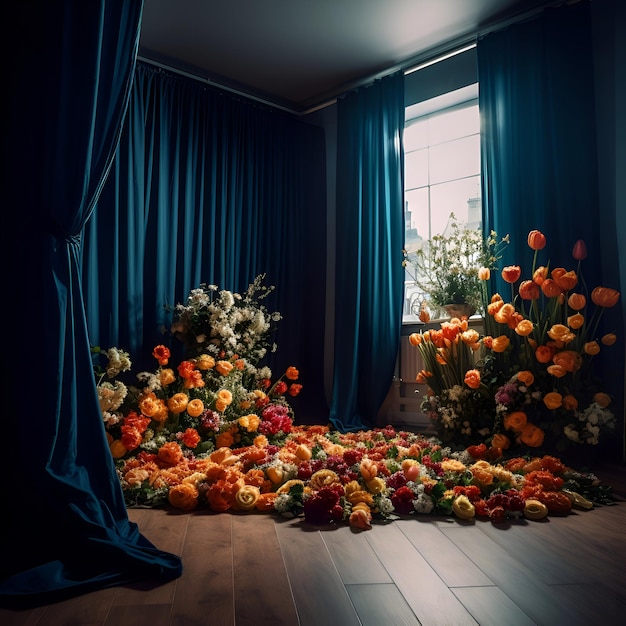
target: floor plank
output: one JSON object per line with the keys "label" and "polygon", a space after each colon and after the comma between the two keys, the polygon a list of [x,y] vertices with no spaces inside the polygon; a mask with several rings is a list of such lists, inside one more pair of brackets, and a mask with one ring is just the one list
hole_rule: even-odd
{"label": "floor plank", "polygon": [[[328,552],[320,531],[306,525],[298,519],[294,521],[278,521],[276,527],[278,537],[295,599],[301,626],[326,626],[333,624],[344,626],[360,626],[360,621],[348,594]],[[323,532],[335,532],[329,529]]]}
{"label": "floor plank", "polygon": [[381,528],[376,528],[376,532],[370,532],[366,537],[379,557],[407,602],[422,624],[436,626],[442,624],[449,626],[477,624],[448,587],[402,532],[398,523]]}
{"label": "floor plank", "polygon": [[396,586],[389,583],[381,584],[351,584],[346,587],[363,626],[379,626],[388,624],[395,626],[419,626],[419,621]]}
{"label": "floor plank", "polygon": [[498,587],[493,586],[489,587],[460,587],[453,589],[453,593],[471,614],[480,626],[526,626],[536,626],[534,622]]}
{"label": "floor plank", "polygon": [[276,531],[276,523],[271,516],[259,513],[252,515],[232,515],[235,612],[237,626],[298,626],[299,622]]}

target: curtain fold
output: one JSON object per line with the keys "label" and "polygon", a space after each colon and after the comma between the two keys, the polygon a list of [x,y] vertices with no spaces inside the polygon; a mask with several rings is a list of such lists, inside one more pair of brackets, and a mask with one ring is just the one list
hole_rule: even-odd
{"label": "curtain fold", "polygon": [[190,290],[206,283],[241,293],[258,274],[266,274],[265,284],[277,287],[268,302],[268,308],[283,315],[275,337],[278,349],[268,363],[278,375],[290,364],[300,368],[304,391],[293,403],[297,421],[326,419],[328,410],[323,393],[323,354],[325,317],[326,243],[325,143],[323,131],[292,116],[139,62],[136,68],[128,115],[112,171],[85,234],[82,274],[91,341],[105,348],[116,346],[130,353],[134,372],[155,369],[152,348],[161,342],[171,348],[174,359],[182,356],[182,345],[168,333],[173,315],[165,307],[185,302]]}
{"label": "curtain fold", "polygon": [[403,208],[404,178],[402,139],[404,123],[404,75],[400,72],[350,94],[337,103],[337,200],[336,239],[338,243],[336,260],[334,371],[330,418],[333,425],[342,432],[372,427],[392,381],[400,339],[403,289],[402,249],[404,244],[404,212]]}
{"label": "curtain fold", "polygon": [[114,155],[128,101],[138,45],[142,3],[115,0],[85,3],[67,2],[47,3],[14,3],[5,9],[5,20],[21,35],[12,51],[6,95],[10,111],[3,121],[4,160],[2,250],[4,267],[14,268],[7,274],[5,297],[14,312],[14,332],[9,332],[4,349],[10,366],[3,377],[4,412],[12,433],[4,453],[5,475],[2,483],[3,519],[0,600],[4,603],[27,604],[47,603],[94,589],[140,580],[165,581],[181,574],[180,558],[153,547],[128,519],[122,493],[106,439],[95,387],[79,271],[80,233],[97,200]]}
{"label": "curtain fold", "polygon": [[[615,260],[618,254],[617,230],[614,218],[608,219],[607,210],[599,204],[594,75],[590,6],[587,1],[545,10],[537,17],[480,38],[477,45],[479,82],[480,86],[482,185],[485,229],[495,229],[499,235],[511,233],[511,244],[505,251],[501,265],[532,263],[526,239],[530,230],[539,229],[547,236],[550,252],[550,267],[578,268],[571,252],[575,241],[585,240],[588,256],[580,266],[589,289],[601,284],[618,288],[619,275]],[[622,403],[624,372],[624,347],[616,347],[612,355],[616,358],[600,372],[618,404]],[[603,316],[604,329],[624,328],[621,303]],[[510,288],[499,278],[495,288],[506,294]]]}

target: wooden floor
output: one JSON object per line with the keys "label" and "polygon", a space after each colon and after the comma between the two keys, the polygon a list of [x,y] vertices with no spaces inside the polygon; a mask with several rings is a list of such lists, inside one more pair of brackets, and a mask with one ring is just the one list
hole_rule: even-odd
{"label": "wooden floor", "polygon": [[626,467],[619,465],[597,474],[614,487],[619,503],[540,521],[519,521],[498,527],[482,520],[468,523],[428,515],[377,526],[360,534],[345,527],[321,529],[266,514],[239,514],[200,512],[183,515],[162,510],[130,510],[130,518],[138,524],[144,535],[162,549],[182,555],[184,571],[179,579],[154,588],[111,588],[48,606],[22,611],[0,610],[0,625],[163,626],[168,625],[257,626],[351,626],[452,625],[511,626],[533,624],[552,626],[619,625],[626,624]]}

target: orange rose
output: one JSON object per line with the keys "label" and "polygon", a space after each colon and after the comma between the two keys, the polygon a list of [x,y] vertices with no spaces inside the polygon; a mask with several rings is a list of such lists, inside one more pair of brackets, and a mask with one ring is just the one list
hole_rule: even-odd
{"label": "orange rose", "polygon": [[192,428],[187,428],[183,434],[182,440],[184,444],[187,448],[194,449],[197,447],[201,440],[200,436],[196,429]]}
{"label": "orange rose", "polygon": [[518,372],[517,376],[518,380],[522,382],[524,385],[529,386],[533,384],[534,380],[534,376],[532,372],[527,370],[523,370]]}
{"label": "orange rose", "polygon": [[162,386],[166,386],[174,382],[175,382],[176,378],[173,370],[169,368],[161,369],[159,373],[159,379]]}
{"label": "orange rose", "polygon": [[525,412],[521,411],[515,411],[505,416],[503,423],[505,429],[515,432],[520,432],[527,423],[527,416]]}
{"label": "orange rose", "polygon": [[260,491],[258,487],[251,485],[244,485],[235,493],[234,505],[238,510],[249,511],[255,508],[258,499],[260,495]]}
{"label": "orange rose", "polygon": [[539,346],[535,351],[535,357],[538,362],[543,363],[547,363],[551,361],[553,357],[553,350],[546,346]]}
{"label": "orange rose", "polygon": [[553,410],[561,407],[562,403],[562,395],[557,392],[549,392],[544,396],[543,401],[545,406],[549,409]]}
{"label": "orange rose", "polygon": [[292,380],[297,380],[299,376],[299,370],[295,367],[290,365],[287,369],[285,374],[287,379]]}
{"label": "orange rose", "polygon": [[170,350],[166,346],[162,345],[158,345],[153,349],[152,356],[157,359],[160,366],[167,365],[170,355]]}
{"label": "orange rose", "polygon": [[228,361],[221,360],[217,362],[215,367],[216,371],[223,376],[227,376],[231,372],[233,368],[233,364]]}
{"label": "orange rose", "polygon": [[505,304],[503,300],[499,299],[492,302],[487,306],[487,311],[489,315],[494,316],[504,305]]}
{"label": "orange rose", "polygon": [[109,445],[110,450],[112,455],[114,459],[120,459],[126,454],[127,450],[123,444],[121,440],[117,439],[112,441]]}
{"label": "orange rose", "polygon": [[170,488],[168,494],[168,501],[175,508],[186,511],[190,511],[196,508],[198,504],[198,498],[199,494],[198,490],[194,485],[187,483],[181,483]]}
{"label": "orange rose", "polygon": [[196,398],[189,401],[186,408],[188,414],[192,417],[199,417],[204,411],[204,405],[202,400]]}
{"label": "orange rose", "polygon": [[174,414],[179,414],[183,412],[187,407],[189,399],[185,393],[180,392],[175,394],[167,400],[167,406],[170,412]]}
{"label": "orange rose", "polygon": [[596,287],[592,292],[591,297],[592,301],[598,306],[607,308],[612,307],[616,304],[620,296],[620,292],[610,288],[602,287]]}
{"label": "orange rose", "polygon": [[524,300],[534,300],[539,299],[540,295],[540,288],[536,283],[531,280],[525,280],[520,283],[519,289],[519,293],[520,297]]}
{"label": "orange rose", "polygon": [[278,496],[278,494],[274,492],[267,492],[259,495],[259,496],[255,504],[255,508],[260,511],[269,511],[273,510],[275,501]]}
{"label": "orange rose", "polygon": [[481,379],[480,373],[477,369],[472,369],[467,371],[464,378],[464,382],[469,388],[473,389],[477,389],[480,387]]}
{"label": "orange rose", "polygon": [[159,460],[171,466],[177,465],[183,458],[183,454],[179,444],[175,442],[167,442],[159,449],[157,455]]}
{"label": "orange rose", "polygon": [[233,434],[229,430],[219,434],[216,438],[216,444],[217,448],[227,447],[228,448],[232,446],[235,442]]}
{"label": "orange rose", "polygon": [[225,480],[220,480],[210,486],[206,493],[207,503],[212,510],[218,512],[223,512],[229,510],[232,504],[231,498],[228,489],[228,484]]}
{"label": "orange rose", "polygon": [[290,385],[288,390],[288,394],[293,397],[297,396],[301,392],[302,388],[301,384],[294,383]]}
{"label": "orange rose", "polygon": [[148,417],[153,417],[160,409],[161,405],[154,392],[150,392],[139,397],[139,408],[142,414]]}
{"label": "orange rose", "polygon": [[205,371],[211,369],[215,366],[215,359],[211,355],[203,354],[196,358],[195,362],[198,369]]}
{"label": "orange rose", "polygon": [[507,266],[502,269],[501,275],[504,281],[511,284],[516,282],[520,278],[521,272],[521,268],[518,266]]}
{"label": "orange rose", "polygon": [[360,504],[352,508],[349,518],[349,523],[350,527],[360,530],[368,530],[372,528],[370,524],[372,517],[369,507],[364,504]]}
{"label": "orange rose", "polygon": [[520,441],[525,444],[531,447],[538,447],[542,445],[544,440],[544,431],[540,428],[533,424],[527,424],[522,430],[520,434]]}

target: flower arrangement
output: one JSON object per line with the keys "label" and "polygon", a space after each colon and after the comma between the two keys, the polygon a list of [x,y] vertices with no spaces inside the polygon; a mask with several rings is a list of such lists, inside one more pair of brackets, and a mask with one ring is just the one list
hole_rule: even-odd
{"label": "flower arrangement", "polygon": [[504,448],[521,443],[531,447],[541,447],[545,443],[557,453],[575,444],[598,445],[603,434],[615,427],[615,417],[609,408],[611,401],[594,372],[594,362],[618,340],[614,333],[599,335],[600,321],[605,310],[617,304],[620,294],[617,290],[598,285],[589,292],[582,274],[582,262],[588,254],[583,240],[576,241],[572,251],[573,258],[577,263],[576,269],[538,265],[539,254],[546,246],[546,238],[539,230],[532,230],[528,236],[528,245],[533,254],[530,273],[523,279],[521,267],[516,265],[503,268],[502,277],[511,287],[510,300],[506,301],[500,294],[486,294],[485,336],[483,342],[490,352],[486,360],[485,372],[492,375],[499,385],[495,393],[496,415],[493,432],[499,434],[497,442]]}
{"label": "flower arrangement", "polygon": [[523,280],[521,266],[508,266],[501,270],[502,279],[511,287],[510,302],[497,293],[489,294],[490,268],[480,268],[485,316],[485,334],[480,337],[459,319],[443,323],[440,331],[427,331],[410,335],[409,341],[420,350],[426,368],[417,374],[417,382],[428,384],[429,392],[421,407],[434,421],[442,440],[466,445],[468,437],[489,442],[496,457],[506,450],[521,446],[560,453],[570,446],[599,444],[603,434],[615,427],[615,416],[609,408],[612,399],[604,391],[593,370],[594,361],[617,340],[614,333],[597,334],[604,310],[618,303],[619,291],[598,285],[588,294],[581,272],[581,263],[587,254],[584,242],[578,240],[573,249],[573,257],[578,263],[576,270],[538,265],[538,253],[546,247],[546,238],[540,231],[534,230],[528,234],[528,245],[534,253],[529,277]]}
{"label": "flower arrangement", "polygon": [[453,212],[449,219],[450,234],[435,235],[411,256],[405,250],[403,266],[413,268],[412,275],[417,286],[426,294],[430,308],[441,309],[449,305],[468,305],[474,312],[482,307],[482,288],[478,273],[480,268],[494,268],[501,257],[502,250],[508,243],[508,236],[498,240],[497,234],[493,232],[485,239],[480,229],[472,229],[460,226]]}

